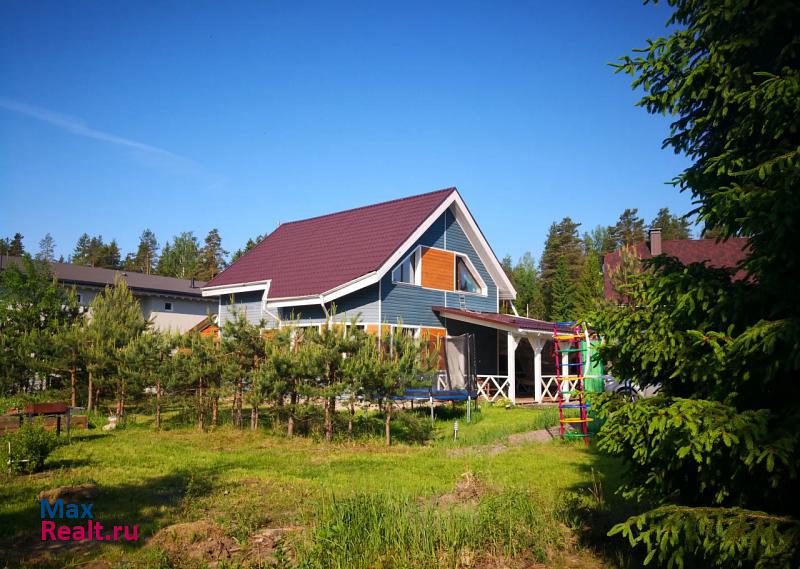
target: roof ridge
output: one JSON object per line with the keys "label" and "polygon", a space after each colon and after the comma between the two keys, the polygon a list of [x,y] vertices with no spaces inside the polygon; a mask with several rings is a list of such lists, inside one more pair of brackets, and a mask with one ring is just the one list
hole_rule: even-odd
{"label": "roof ridge", "polygon": [[458,190],[455,186],[450,187],[437,190],[390,200],[347,209],[320,215],[291,221],[279,224],[279,227],[303,222],[310,221],[347,213],[385,205],[392,204],[414,199],[430,196],[439,193],[449,193]]}

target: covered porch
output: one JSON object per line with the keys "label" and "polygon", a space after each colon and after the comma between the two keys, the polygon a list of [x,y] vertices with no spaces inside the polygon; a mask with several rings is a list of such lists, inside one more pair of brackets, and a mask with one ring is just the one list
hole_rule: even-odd
{"label": "covered porch", "polygon": [[555,379],[556,367],[553,345],[554,323],[511,315],[468,311],[454,308],[436,306],[433,310],[441,320],[449,335],[475,334],[477,358],[477,386],[479,395],[490,401],[508,400],[516,404],[553,402],[557,400],[557,387]]}

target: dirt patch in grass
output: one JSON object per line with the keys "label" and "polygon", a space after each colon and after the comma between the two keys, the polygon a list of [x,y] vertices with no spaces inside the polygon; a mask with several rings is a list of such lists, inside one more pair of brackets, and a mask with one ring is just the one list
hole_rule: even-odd
{"label": "dirt patch in grass", "polygon": [[288,542],[291,537],[304,529],[300,526],[289,526],[280,528],[263,528],[249,537],[246,557],[247,561],[258,566],[277,564],[279,565],[288,561],[294,561],[294,550]]}
{"label": "dirt patch in grass", "polygon": [[288,542],[290,537],[303,530],[301,526],[291,526],[276,528],[261,528],[248,537],[246,546],[240,544],[233,538],[226,534],[223,528],[207,520],[200,521],[176,524],[163,528],[150,539],[148,547],[156,548],[165,554],[171,563],[180,567],[195,567],[199,566],[212,568],[229,563],[246,567],[258,567],[294,560],[294,550]]}
{"label": "dirt patch in grass", "polygon": [[207,520],[175,524],[166,527],[157,532],[149,541],[148,546],[157,548],[164,552],[175,565],[182,566],[191,566],[203,564],[209,567],[216,567],[220,561],[226,561],[231,559],[239,553],[241,549],[233,538],[226,535],[222,528]]}
{"label": "dirt patch in grass", "polygon": [[487,485],[472,472],[466,472],[461,475],[457,481],[453,492],[441,495],[436,498],[435,506],[445,508],[454,505],[476,505],[480,497],[486,493],[488,489]]}
{"label": "dirt patch in grass", "polygon": [[530,442],[548,442],[554,439],[557,435],[550,429],[547,428],[543,429],[509,435],[508,440],[509,445],[518,445]]}
{"label": "dirt patch in grass", "polygon": [[52,505],[59,499],[68,504],[86,502],[91,501],[99,495],[99,488],[93,484],[81,484],[83,485],[58,487],[40,492],[37,497],[37,502],[46,499]]}
{"label": "dirt patch in grass", "polygon": [[551,429],[546,428],[538,430],[514,434],[508,436],[505,443],[497,443],[489,445],[483,445],[457,448],[448,450],[447,456],[451,458],[460,457],[469,454],[480,454],[486,456],[494,456],[522,444],[532,442],[548,442],[552,440],[557,436]]}

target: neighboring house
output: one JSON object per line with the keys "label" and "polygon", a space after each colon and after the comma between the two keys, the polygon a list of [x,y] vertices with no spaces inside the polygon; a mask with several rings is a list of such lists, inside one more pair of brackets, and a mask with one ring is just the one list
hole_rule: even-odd
{"label": "neighboring house", "polygon": [[[713,239],[687,239],[663,240],[660,229],[654,228],[649,230],[647,242],[636,244],[632,251],[635,256],[641,259],[645,259],[660,255],[665,255],[676,258],[684,264],[706,261],[709,266],[717,268],[737,268],[747,255],[748,239],[744,238],[733,238],[719,242]],[[603,263],[604,285],[604,295],[607,300],[618,300],[618,295],[613,286],[612,275],[620,266],[623,250],[618,250],[604,256]],[[744,271],[738,270],[733,277],[738,279],[746,277]]]}
{"label": "neighboring house", "polygon": [[380,336],[407,332],[426,339],[473,332],[475,336],[480,389],[489,397],[517,398],[518,392],[527,391],[539,402],[552,392],[552,379],[542,375],[542,352],[553,331],[552,323],[499,314],[500,301],[514,301],[516,291],[456,188],[442,190],[280,225],[277,229],[203,287],[203,296],[218,299],[220,325],[237,312],[266,327],[279,327],[290,323],[300,326],[320,326],[329,318],[345,323],[357,317],[359,326]]}
{"label": "neighboring house", "polygon": [[[154,328],[163,331],[186,332],[207,321],[209,316],[217,313],[217,302],[203,297],[201,289],[205,282],[116,270],[55,262],[50,264],[50,270],[61,284],[68,287],[74,287],[81,306],[88,307],[95,296],[108,286],[113,286],[116,278],[123,278],[134,297],[139,300],[144,317],[152,322]],[[20,264],[20,257],[0,257],[0,271],[10,264]]]}

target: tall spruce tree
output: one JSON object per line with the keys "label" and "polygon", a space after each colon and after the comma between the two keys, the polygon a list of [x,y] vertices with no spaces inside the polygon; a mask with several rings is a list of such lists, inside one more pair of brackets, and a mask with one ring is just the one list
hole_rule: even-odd
{"label": "tall spruce tree", "polygon": [[692,193],[700,222],[719,231],[720,238],[743,236],[749,239],[748,256],[742,266],[749,278],[732,279],[733,271],[659,258],[643,262],[644,272],[632,275],[630,307],[608,308],[596,322],[608,341],[605,351],[616,374],[644,383],[661,383],[663,396],[620,406],[611,412],[601,431],[600,448],[623,458],[626,470],[625,494],[642,500],[645,511],[613,529],[630,543],[647,549],[647,558],[675,566],[800,567],[800,495],[796,492],[800,451],[797,420],[800,411],[800,267],[796,248],[800,235],[800,202],[796,198],[800,182],[800,96],[799,4],[793,0],[720,2],[711,0],[671,0],[670,36],[651,40],[639,53],[623,58],[617,70],[634,76],[633,86],[645,90],[639,105],[650,112],[675,117],[666,145],[690,158],[691,164],[674,180],[680,189]]}
{"label": "tall spruce tree", "polygon": [[583,270],[583,246],[578,233],[579,224],[566,217],[559,222],[551,224],[545,244],[540,264],[540,273],[545,310],[545,314],[549,317],[552,313],[554,299],[553,294],[553,287],[559,263],[563,260],[568,275],[572,282],[577,282]]}
{"label": "tall spruce tree", "polygon": [[551,304],[548,319],[555,321],[568,321],[576,318],[577,286],[576,281],[571,275],[565,258],[561,258],[558,262],[551,287]]}

